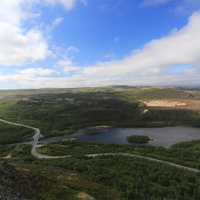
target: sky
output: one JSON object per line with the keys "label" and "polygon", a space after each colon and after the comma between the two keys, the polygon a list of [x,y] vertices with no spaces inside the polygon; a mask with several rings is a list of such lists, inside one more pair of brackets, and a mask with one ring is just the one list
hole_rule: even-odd
{"label": "sky", "polygon": [[140,85],[163,86],[177,85],[200,86],[200,0],[0,0],[0,89],[56,88],[94,87],[112,85]]}

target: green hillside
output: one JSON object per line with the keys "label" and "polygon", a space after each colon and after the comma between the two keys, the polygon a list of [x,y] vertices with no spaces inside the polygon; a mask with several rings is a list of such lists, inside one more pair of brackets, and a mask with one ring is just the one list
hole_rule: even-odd
{"label": "green hillside", "polygon": [[146,100],[151,99],[190,99],[194,98],[194,96],[188,92],[179,89],[166,87],[150,87],[152,88],[148,88],[136,89],[129,92],[130,93],[126,92],[130,95],[130,97],[138,99]]}

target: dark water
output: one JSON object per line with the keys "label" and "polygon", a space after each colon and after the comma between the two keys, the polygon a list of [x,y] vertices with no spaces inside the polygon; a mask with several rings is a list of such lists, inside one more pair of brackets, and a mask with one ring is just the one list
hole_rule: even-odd
{"label": "dark water", "polygon": [[196,140],[200,139],[200,128],[190,127],[184,127],[178,126],[177,127],[173,127],[151,128],[111,128],[106,130],[105,132],[91,135],[80,136],[76,138],[78,139],[92,141],[98,141],[111,143],[126,144],[131,144],[127,141],[126,140],[126,136],[133,135],[146,135],[150,137],[154,141],[149,141],[148,145],[159,146],[170,147],[171,145],[179,142],[192,140]]}

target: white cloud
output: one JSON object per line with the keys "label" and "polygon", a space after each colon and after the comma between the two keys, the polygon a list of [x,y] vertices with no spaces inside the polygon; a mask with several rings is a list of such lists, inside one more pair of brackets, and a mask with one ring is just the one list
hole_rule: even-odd
{"label": "white cloud", "polygon": [[55,74],[55,71],[50,69],[36,68],[30,68],[23,70],[19,70],[18,73],[22,75],[31,76],[39,76],[37,75],[42,76],[49,76],[53,74],[54,72]]}
{"label": "white cloud", "polygon": [[60,17],[58,18],[55,20],[54,20],[52,24],[53,26],[54,27],[60,24],[60,22],[64,19]]}
{"label": "white cloud", "polygon": [[114,58],[115,56],[115,54],[113,53],[109,53],[105,55],[104,58]]}
{"label": "white cloud", "polygon": [[147,7],[151,6],[155,6],[164,4],[170,1],[173,1],[171,0],[144,0],[141,4],[141,6]]}
{"label": "white cloud", "polygon": [[52,22],[52,24],[47,27],[47,31],[48,33],[52,32],[55,28],[56,27],[64,20],[62,19],[64,18],[60,17],[56,19]]}
{"label": "white cloud", "polygon": [[[78,0],[43,0],[46,4],[50,4],[48,5],[54,6],[58,4],[62,5],[66,10],[72,9],[75,5],[77,1],[80,1]],[[86,4],[86,0],[79,0],[83,3]]]}
{"label": "white cloud", "polygon": [[174,8],[176,9],[174,9],[176,13],[181,14],[185,14],[190,15],[190,14],[199,10],[200,10],[200,1],[198,0],[183,0]]}
{"label": "white cloud", "polygon": [[73,66],[65,66],[64,69],[65,74],[69,74],[71,72],[76,73],[80,71],[81,69],[81,67]]}
{"label": "white cloud", "polygon": [[[60,66],[65,73],[68,74],[72,71],[72,75],[60,78],[44,77],[40,77],[38,76],[33,78],[21,73],[14,76],[0,76],[0,82],[15,81],[18,87],[24,88],[28,87],[32,88],[45,87],[75,87],[100,86],[117,84],[138,85],[144,84],[155,85],[195,85],[200,83],[200,39],[199,35],[200,31],[200,12],[197,12],[190,17],[187,25],[186,25],[180,30],[173,29],[167,36],[147,43],[143,48],[132,52],[132,54],[119,61],[101,62],[93,66],[83,67],[75,66],[73,62],[67,57],[65,57],[57,63],[58,68]],[[172,66],[191,66],[191,68],[187,69],[182,68],[182,71],[174,72],[171,69]]]}
{"label": "white cloud", "polygon": [[187,25],[180,30],[171,32],[169,35],[160,39],[154,40],[146,44],[141,50],[133,51],[133,54],[130,55],[119,61],[103,62],[98,63],[93,66],[85,67],[83,70],[83,74],[89,76],[120,76],[124,76],[128,74],[140,73],[147,69],[158,68],[168,68],[169,66],[184,65],[190,65],[195,66],[199,65],[200,61],[200,39],[199,35],[200,31],[200,12],[197,12],[190,17]]}
{"label": "white cloud", "polygon": [[48,49],[48,45],[44,37],[42,32],[38,29],[33,27],[28,30],[23,27],[23,22],[30,18],[35,16],[28,11],[28,7],[30,6],[31,2],[30,0],[14,0],[16,1],[8,0],[1,0],[0,15],[0,65],[23,65],[30,62],[43,59],[47,57],[49,53],[50,53]]}
{"label": "white cloud", "polygon": [[21,74],[5,76],[0,75],[0,85],[5,84],[9,85],[7,89],[11,88],[9,82],[15,83],[12,88],[53,88],[51,87],[59,88],[63,88],[86,87],[90,86],[95,87],[97,86],[116,85],[124,84],[129,85],[159,85],[197,85],[200,81],[199,73],[200,75],[200,69],[197,68],[185,70],[181,73],[167,74],[161,76],[153,75],[149,76],[148,74],[144,76],[125,76],[119,77],[121,76],[109,77],[104,76],[98,77],[88,77],[80,75],[77,75],[59,78],[35,76],[28,76],[25,74]]}
{"label": "white cloud", "polygon": [[26,6],[25,5],[29,3],[29,0],[1,0],[0,13],[0,20],[6,23],[20,26],[23,19],[24,20],[30,17],[30,13],[25,9],[22,8]]}
{"label": "white cloud", "polygon": [[73,61],[74,57],[73,54],[79,52],[79,49],[73,46],[69,46],[63,54],[61,59],[57,61],[56,65],[55,63],[55,69],[56,67],[59,71],[60,70],[66,74],[70,74],[71,72],[76,73],[81,71],[82,67],[76,66],[76,65]]}
{"label": "white cloud", "polygon": [[67,66],[72,66],[73,64],[73,63],[70,59],[66,58],[62,59],[64,60],[59,60],[57,63],[58,66],[66,67]]}
{"label": "white cloud", "polygon": [[167,2],[171,2],[174,4],[168,4],[170,5],[169,9],[174,12],[183,15],[191,15],[191,14],[200,10],[200,1],[198,0],[143,0],[140,6],[145,7],[157,6],[165,4],[169,3]]}
{"label": "white cloud", "polygon": [[49,54],[48,47],[48,46],[42,34],[39,30],[35,29],[31,29],[31,30],[25,32],[24,30],[18,27],[8,23],[0,22],[0,65],[23,65],[30,62],[43,59]]}
{"label": "white cloud", "polygon": [[57,66],[62,68],[62,70],[65,74],[69,74],[70,72],[74,72],[74,73],[78,72],[83,68],[76,66],[74,66],[74,63],[70,60],[71,59],[65,56],[63,59],[57,62]]}
{"label": "white cloud", "polygon": [[[189,18],[188,24],[180,30],[174,29],[166,36],[157,40],[153,40],[148,43],[140,50],[133,50],[132,53],[121,60],[116,60],[108,62],[100,62],[90,66],[81,67],[76,65],[73,61],[73,57],[69,58],[69,53],[74,53],[79,51],[76,47],[70,46],[65,52],[66,55],[56,63],[55,67],[69,76],[61,78],[54,78],[50,76],[57,73],[55,70],[39,68],[30,68],[18,71],[16,75],[0,75],[0,84],[15,82],[15,88],[22,88],[59,87],[73,87],[96,86],[119,84],[138,85],[144,84],[157,85],[182,84],[196,84],[200,82],[200,39],[199,35],[200,31],[200,12],[197,12]],[[35,17],[28,10],[24,13],[24,2],[30,4],[31,0],[2,0],[2,5],[0,9],[0,65],[23,65],[30,62],[44,59],[49,55],[48,44],[42,31],[35,27],[28,29],[24,29],[23,22],[30,18]],[[71,9],[77,1],[72,1],[36,0],[35,3],[40,3],[46,1],[47,4],[55,5],[59,4],[65,7],[65,9]],[[172,73],[170,66],[179,66],[190,65],[191,69],[185,69],[178,73]],[[52,24],[55,28],[62,20],[62,18],[58,18]],[[160,1],[154,1],[158,5]],[[11,18],[5,17],[11,15]],[[184,0],[185,3],[190,1]],[[114,56],[110,54],[108,57]]]}
{"label": "white cloud", "polygon": [[67,48],[66,52],[68,53],[75,52],[79,52],[79,49],[73,46],[71,46]]}
{"label": "white cloud", "polygon": [[[59,4],[67,10],[71,9],[75,4],[78,0],[34,0],[36,1],[28,0],[1,0],[0,13],[0,65],[6,66],[13,65],[24,65],[39,60],[43,60],[53,53],[49,50],[48,40],[45,37],[44,32],[37,27],[27,28],[28,27],[23,25],[30,19],[36,19],[39,15],[33,13],[33,9],[34,5],[39,4],[57,5]],[[54,29],[64,18],[57,18],[48,29],[48,33]],[[86,1],[82,0],[81,3],[86,3]]]}

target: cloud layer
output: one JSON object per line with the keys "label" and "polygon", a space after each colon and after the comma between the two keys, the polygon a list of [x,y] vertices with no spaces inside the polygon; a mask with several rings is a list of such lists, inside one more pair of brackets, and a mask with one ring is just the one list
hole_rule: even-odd
{"label": "cloud layer", "polygon": [[173,29],[169,35],[160,39],[154,40],[144,45],[143,49],[133,51],[132,54],[126,57],[122,60],[102,63],[97,63],[96,65],[89,67],[85,67],[83,70],[83,74],[89,76],[123,76],[132,74],[132,75],[136,74],[139,75],[145,72],[146,70],[151,71],[155,74],[156,73],[160,73],[167,70],[170,66],[187,65],[191,65],[194,67],[199,66],[200,60],[200,39],[199,35],[200,31],[200,12],[197,12],[190,17],[187,25],[179,30]]}
{"label": "cloud layer", "polygon": [[[73,54],[79,52],[79,49],[74,46],[70,46],[61,52],[61,54],[52,52],[48,39],[48,34],[62,22],[63,18],[59,17],[54,20],[52,24],[46,26],[47,36],[40,26],[31,26],[25,28],[25,23],[29,20],[37,20],[40,14],[35,14],[32,9],[33,5],[43,4],[53,6],[60,5],[66,10],[72,9],[77,2],[87,3],[83,0],[35,0],[34,3],[30,0],[2,0],[0,10],[0,64],[2,67],[13,66],[23,66],[28,65],[32,66],[22,70],[14,70],[16,74],[6,75],[0,74],[0,83],[4,84],[12,82],[14,84],[7,87],[12,88],[30,88],[53,87],[73,87],[96,86],[120,84],[135,85],[147,84],[152,85],[171,85],[176,84],[195,85],[200,83],[200,12],[196,12],[189,17],[188,22],[184,27],[178,30],[175,28],[167,35],[161,38],[149,42],[140,49],[135,49],[122,59],[105,62],[98,62],[90,66],[77,66],[73,58]],[[43,68],[37,64],[33,67],[30,63],[47,59],[52,56],[54,60],[50,67]],[[172,0],[145,0],[142,5],[147,7],[150,6],[164,4]],[[184,9],[185,5],[189,4],[189,0],[183,0],[181,4],[176,9]],[[115,54],[105,54],[105,58],[116,58]],[[191,6],[199,5],[198,1],[194,0]],[[119,37],[115,37],[114,41],[119,43]]]}
{"label": "cloud layer", "polygon": [[67,10],[71,9],[75,6],[76,2],[80,1],[81,2],[85,4],[86,4],[86,1],[84,0],[43,0],[45,3],[51,5],[51,6],[55,6],[59,4],[61,5]]}
{"label": "cloud layer", "polygon": [[[43,4],[54,6],[59,5],[63,6],[67,10],[72,9],[79,0],[38,0],[33,1],[29,0],[2,0],[0,8],[0,65],[6,65],[4,66],[15,65],[23,65],[39,60],[43,60],[47,58],[47,56],[51,54],[47,40],[45,35],[42,30],[37,26],[29,28],[30,29],[25,28],[24,23],[28,20],[36,20],[39,14],[35,14],[32,10],[33,6],[39,4]],[[58,17],[52,24],[51,26],[47,27],[48,31],[49,32],[55,28],[63,19]],[[84,0],[80,0],[82,3],[86,3]]]}
{"label": "cloud layer", "polygon": [[36,27],[31,28],[26,30],[23,26],[23,22],[30,18],[34,18],[36,15],[32,14],[28,12],[28,8],[24,10],[24,6],[28,7],[29,0],[21,1],[23,0],[17,0],[13,1],[9,0],[1,0],[0,15],[0,65],[23,65],[28,63],[46,58],[49,53],[48,45],[44,37],[42,32]]}

